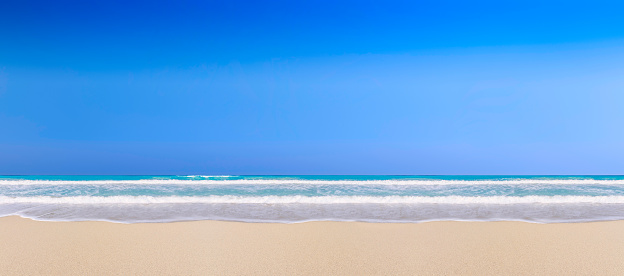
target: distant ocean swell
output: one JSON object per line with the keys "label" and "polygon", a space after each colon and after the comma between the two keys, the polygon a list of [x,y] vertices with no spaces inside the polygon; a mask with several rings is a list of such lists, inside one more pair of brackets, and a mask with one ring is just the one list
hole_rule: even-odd
{"label": "distant ocean swell", "polygon": [[207,180],[203,179],[199,180],[175,179],[147,179],[145,180],[58,180],[0,180],[0,185],[45,185],[49,184],[58,185],[99,185],[122,184],[149,185],[280,185],[289,184],[293,185],[297,184],[304,185],[501,185],[499,184],[514,185],[543,184],[554,185],[574,185],[593,184],[616,185],[624,185],[624,179],[610,180],[580,179],[564,179],[560,180],[550,179],[515,179],[493,180],[463,180],[459,179],[451,180],[442,179],[420,180],[393,179],[387,180],[320,180],[314,179],[310,180],[294,179],[247,179],[225,180]]}
{"label": "distant ocean swell", "polygon": [[39,220],[66,221],[100,220],[126,223],[145,222],[165,222],[195,220],[219,220],[257,222],[281,222],[286,223],[329,220],[340,221],[397,222],[415,222],[448,220],[469,221],[493,221],[508,220],[546,223],[553,222],[577,222],[624,219],[624,177],[618,176],[0,176],[0,216],[18,215]]}

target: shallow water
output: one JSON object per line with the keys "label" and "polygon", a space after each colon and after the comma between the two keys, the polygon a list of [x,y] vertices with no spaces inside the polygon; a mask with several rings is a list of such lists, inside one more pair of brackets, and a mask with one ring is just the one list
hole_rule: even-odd
{"label": "shallow water", "polygon": [[0,216],[18,215],[39,220],[67,221],[100,220],[129,223],[138,222],[163,222],[206,219],[257,222],[298,222],[316,220],[393,222],[415,222],[441,220],[481,221],[512,220],[535,222],[576,222],[624,219],[624,176],[618,176],[0,176]]}

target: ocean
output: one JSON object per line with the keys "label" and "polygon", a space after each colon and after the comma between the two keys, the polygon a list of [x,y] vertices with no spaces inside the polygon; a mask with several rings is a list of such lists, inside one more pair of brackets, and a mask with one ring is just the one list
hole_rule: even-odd
{"label": "ocean", "polygon": [[624,219],[624,176],[368,176],[265,176],[190,175],[186,176],[0,176],[0,216],[16,215],[37,220],[52,221],[107,221],[123,223],[188,221],[193,220],[223,220],[227,221],[292,223],[310,221],[418,222],[433,221],[523,221],[541,223],[570,222],[582,222]]}

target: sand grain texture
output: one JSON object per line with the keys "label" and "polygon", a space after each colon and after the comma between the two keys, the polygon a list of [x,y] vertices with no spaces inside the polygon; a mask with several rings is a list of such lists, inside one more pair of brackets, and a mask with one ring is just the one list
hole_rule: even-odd
{"label": "sand grain texture", "polygon": [[551,224],[534,224],[518,222],[434,222],[413,224],[336,222],[313,222],[297,224],[276,224],[206,221],[171,223],[135,224],[119,224],[104,222],[42,222],[16,217],[0,218],[0,275],[204,275],[208,274],[265,275],[370,275],[408,275],[412,274],[429,275],[624,275],[624,221],[585,223]]}

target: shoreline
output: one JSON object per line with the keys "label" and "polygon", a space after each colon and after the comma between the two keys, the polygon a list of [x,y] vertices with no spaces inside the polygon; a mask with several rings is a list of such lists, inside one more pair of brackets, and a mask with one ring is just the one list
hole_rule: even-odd
{"label": "shoreline", "polygon": [[119,224],[123,225],[146,224],[190,223],[206,221],[207,222],[217,222],[251,224],[270,224],[291,225],[311,223],[352,223],[375,224],[411,224],[434,223],[523,223],[544,225],[553,224],[561,224],[596,223],[624,221],[624,219],[594,219],[580,220],[558,221],[540,221],[527,219],[525,220],[501,219],[489,220],[453,219],[430,220],[412,221],[355,220],[338,220],[334,219],[318,220],[314,219],[299,221],[267,221],[263,220],[209,219],[197,219],[162,221],[132,221],[128,222],[119,220],[93,219],[61,220],[50,219],[50,220],[41,219],[14,214],[0,216],[0,221],[5,218],[15,218],[28,220],[36,222],[46,222],[81,223],[86,222]]}
{"label": "shoreline", "polygon": [[468,222],[451,221],[410,223],[324,222],[282,223],[257,223],[214,221],[197,221],[158,223],[64,222],[37,221],[15,216],[0,218],[0,266],[4,275],[48,274],[83,275],[87,273],[152,275],[157,274],[253,274],[257,275],[366,274],[500,274],[585,274],[616,275],[624,273],[624,221],[613,221],[580,223]]}

